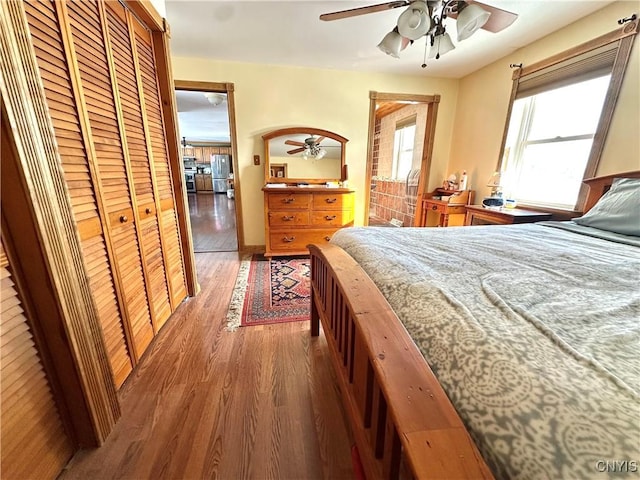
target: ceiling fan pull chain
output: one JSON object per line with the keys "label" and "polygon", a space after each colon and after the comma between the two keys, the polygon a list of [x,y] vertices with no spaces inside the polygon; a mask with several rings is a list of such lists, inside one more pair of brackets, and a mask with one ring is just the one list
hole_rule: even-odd
{"label": "ceiling fan pull chain", "polygon": [[423,62],[421,66],[423,69],[427,67],[426,61],[427,55],[427,51],[429,43],[429,41],[431,37],[430,35],[426,35],[426,38],[424,50]]}

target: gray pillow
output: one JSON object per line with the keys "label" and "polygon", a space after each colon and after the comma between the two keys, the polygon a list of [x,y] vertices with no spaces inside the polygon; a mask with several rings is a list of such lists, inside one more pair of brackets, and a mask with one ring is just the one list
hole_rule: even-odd
{"label": "gray pillow", "polygon": [[640,236],[640,179],[632,178],[619,178],[614,180],[610,190],[600,198],[598,202],[584,216],[573,219],[574,223],[626,235]]}

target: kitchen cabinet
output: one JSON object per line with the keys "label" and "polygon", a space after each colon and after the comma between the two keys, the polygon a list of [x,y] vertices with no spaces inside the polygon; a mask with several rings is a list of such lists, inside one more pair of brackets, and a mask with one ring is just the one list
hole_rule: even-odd
{"label": "kitchen cabinet", "polygon": [[213,193],[213,180],[211,174],[196,174],[195,176],[196,188],[197,193]]}

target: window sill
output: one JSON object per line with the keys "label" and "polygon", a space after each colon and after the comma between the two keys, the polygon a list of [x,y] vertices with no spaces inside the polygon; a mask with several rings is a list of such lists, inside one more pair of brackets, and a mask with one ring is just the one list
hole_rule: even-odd
{"label": "window sill", "polygon": [[551,213],[552,215],[552,220],[559,221],[563,221],[578,217],[583,215],[583,211],[563,209],[548,207],[538,205],[523,203],[517,203],[517,207],[529,210],[536,211]]}

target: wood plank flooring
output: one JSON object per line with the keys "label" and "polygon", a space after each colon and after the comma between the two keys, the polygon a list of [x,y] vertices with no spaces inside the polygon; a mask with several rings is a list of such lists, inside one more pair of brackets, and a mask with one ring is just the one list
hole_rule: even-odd
{"label": "wood plank flooring", "polygon": [[350,460],[350,441],[327,353],[324,336],[310,338],[308,321],[241,328],[234,332],[225,331],[225,317],[240,262],[238,253],[198,253],[196,257],[201,294],[182,304],[160,333],[120,392],[123,415],[104,445],[97,449],[80,451],[61,475],[62,479],[275,479],[353,478]]}
{"label": "wood plank flooring", "polygon": [[228,198],[225,194],[189,193],[188,200],[193,241],[195,252],[207,252],[238,251],[235,209],[235,200]]}

